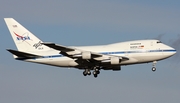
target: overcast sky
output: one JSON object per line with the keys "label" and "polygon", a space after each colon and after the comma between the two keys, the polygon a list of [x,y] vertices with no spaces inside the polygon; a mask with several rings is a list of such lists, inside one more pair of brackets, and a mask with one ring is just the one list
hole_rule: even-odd
{"label": "overcast sky", "polygon": [[117,72],[109,71],[102,71],[98,78],[91,76],[84,77],[82,74],[83,71],[72,68],[70,69],[23,62],[14,60],[11,54],[6,51],[7,48],[16,49],[14,43],[6,26],[3,18],[10,17],[15,19],[43,41],[50,42],[54,42],[63,45],[92,45],[113,43],[130,40],[145,39],[160,39],[165,43],[174,47],[178,50],[180,50],[179,43],[180,45],[180,1],[176,0],[138,0],[134,1],[130,0],[48,0],[0,0],[0,42],[0,53],[0,103],[98,103],[121,103],[180,103],[180,64],[179,53],[173,57],[166,60],[161,61],[157,63],[157,72],[151,72],[152,64],[144,64],[127,66],[123,66],[121,71]]}

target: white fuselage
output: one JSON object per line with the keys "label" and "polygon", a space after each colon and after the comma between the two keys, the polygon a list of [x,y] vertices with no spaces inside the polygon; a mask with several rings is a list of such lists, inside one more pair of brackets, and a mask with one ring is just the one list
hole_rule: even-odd
{"label": "white fuselage", "polygon": [[[175,54],[176,52],[177,51],[173,48],[164,44],[157,40],[136,40],[138,41],[133,41],[117,43],[107,45],[93,46],[79,46],[74,47],[74,48],[97,53],[104,54],[120,56],[123,56],[129,58],[129,60],[120,62],[119,65],[126,65],[143,63],[147,63],[149,62],[161,60],[169,57]],[[75,62],[75,60],[68,57],[64,56],[61,54],[59,54],[59,51],[53,50],[48,50],[50,51],[40,52],[35,52],[35,54],[39,54],[45,56],[41,58],[27,59],[25,61],[38,63],[56,66],[63,67],[74,67],[78,65],[79,64]]]}

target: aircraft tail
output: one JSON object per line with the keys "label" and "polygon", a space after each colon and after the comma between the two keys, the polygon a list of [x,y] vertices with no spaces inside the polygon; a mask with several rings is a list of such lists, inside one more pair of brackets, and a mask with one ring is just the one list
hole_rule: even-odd
{"label": "aircraft tail", "polygon": [[41,44],[43,42],[39,39],[24,27],[15,20],[12,18],[4,18],[5,21],[11,35],[13,39],[18,50],[21,51],[25,52],[32,51],[45,51],[50,49],[50,48],[46,46]]}

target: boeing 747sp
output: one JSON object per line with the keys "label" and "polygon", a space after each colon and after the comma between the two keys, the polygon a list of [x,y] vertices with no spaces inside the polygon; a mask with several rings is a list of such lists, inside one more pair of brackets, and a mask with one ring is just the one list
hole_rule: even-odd
{"label": "boeing 747sp", "polygon": [[91,75],[91,70],[94,77],[97,77],[99,73],[100,75],[100,70],[111,70],[116,71],[121,70],[121,66],[126,65],[134,64],[147,63],[152,62],[153,64],[152,71],[156,71],[155,63],[156,65],[157,61],[165,59],[170,57],[176,53],[175,49],[169,46],[162,43],[161,41],[157,40],[140,40],[123,42],[105,45],[87,46],[65,46],[53,43],[49,43],[43,42],[34,35],[15,20],[12,18],[4,18],[5,21],[12,37],[15,43],[18,50],[6,49],[11,53],[12,53],[15,59],[18,60],[29,62],[44,64],[53,66],[64,67],[73,67],[82,70],[84,70],[83,74],[84,76]]}

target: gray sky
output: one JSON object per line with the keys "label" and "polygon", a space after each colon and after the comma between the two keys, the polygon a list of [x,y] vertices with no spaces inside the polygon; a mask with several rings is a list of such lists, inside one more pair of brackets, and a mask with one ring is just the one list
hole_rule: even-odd
{"label": "gray sky", "polygon": [[1,49],[0,68],[0,103],[73,103],[88,103],[97,102],[104,103],[115,102],[138,103],[176,103],[180,102],[180,82],[179,53],[174,57],[158,62],[156,72],[151,71],[152,63],[146,64],[127,66],[123,66],[121,72],[106,71],[102,71],[98,78],[95,79],[93,76],[84,77],[81,71],[73,68],[71,69],[55,67],[18,61],[14,60],[11,54],[4,50],[8,48],[16,49],[8,30],[4,22],[3,18],[7,17],[11,17],[15,19],[42,40],[48,42],[54,42],[63,45],[88,45],[105,44],[119,42],[129,40],[158,38],[167,44],[172,46],[179,50],[180,35],[180,1],[174,0],[137,0],[136,1],[127,0],[53,0],[49,1],[45,0],[32,0],[28,1],[20,0],[0,0],[0,28],[1,32],[0,45]]}

